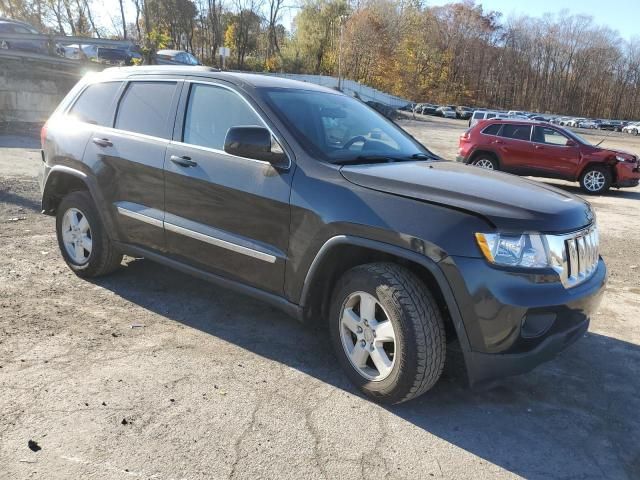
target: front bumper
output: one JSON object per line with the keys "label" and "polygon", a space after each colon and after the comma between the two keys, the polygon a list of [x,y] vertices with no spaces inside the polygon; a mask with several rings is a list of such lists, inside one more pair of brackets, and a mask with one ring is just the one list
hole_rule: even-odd
{"label": "front bumper", "polygon": [[636,187],[640,182],[640,168],[635,163],[625,162],[618,162],[615,166],[615,183],[612,185],[619,188],[628,187]]}
{"label": "front bumper", "polygon": [[601,258],[593,275],[586,281],[572,288],[564,288],[555,273],[532,274],[495,268],[480,258],[450,257],[439,263],[454,292],[465,330],[470,350],[464,352],[469,380],[472,385],[485,384],[502,377],[524,373],[551,359],[587,332],[591,314],[597,309],[602,297],[607,276],[606,266]]}

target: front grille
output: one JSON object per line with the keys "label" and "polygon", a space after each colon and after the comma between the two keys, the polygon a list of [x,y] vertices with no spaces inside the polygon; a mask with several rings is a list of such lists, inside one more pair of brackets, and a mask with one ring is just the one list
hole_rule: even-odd
{"label": "front grille", "polygon": [[562,284],[567,288],[575,286],[590,278],[597,269],[599,258],[599,239],[597,227],[593,225],[588,228],[566,235],[546,235],[551,255],[552,268],[559,274]]}

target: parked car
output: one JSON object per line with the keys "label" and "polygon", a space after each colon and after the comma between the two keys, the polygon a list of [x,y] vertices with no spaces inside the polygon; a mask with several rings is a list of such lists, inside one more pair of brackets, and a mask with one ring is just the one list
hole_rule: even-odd
{"label": "parked car", "polygon": [[416,113],[419,113],[425,115],[435,115],[436,111],[438,107],[439,106],[427,103],[421,103],[423,104],[418,104]]}
{"label": "parked car", "polygon": [[[443,161],[392,122],[355,99],[325,87],[269,76],[215,71],[207,68],[155,66],[113,68],[86,78],[73,88],[42,129],[42,209],[54,217],[60,253],[71,270],[81,277],[96,277],[118,269],[124,253],[152,260],[263,300],[304,321],[327,326],[338,362],[358,388],[378,402],[403,403],[431,389],[443,371],[447,350],[455,343],[464,354],[469,379],[474,385],[530,370],[583,336],[604,290],[607,269],[598,254],[598,229],[590,204],[570,193],[508,175]],[[86,289],[85,300],[90,302],[91,289]]]}
{"label": "parked car", "polygon": [[414,109],[416,105],[417,104],[411,103],[409,103],[399,108],[399,110],[404,111],[412,112]]}
{"label": "parked car", "polygon": [[435,115],[438,116],[446,118],[456,118],[456,110],[448,106],[441,106],[443,107],[438,107],[435,112]]}
{"label": "parked car", "polygon": [[466,120],[470,119],[473,113],[473,109],[471,107],[463,106],[457,106],[455,109],[456,113],[456,117],[460,119]]}
{"label": "parked car", "polygon": [[111,64],[118,64],[129,65],[131,64],[132,56],[128,50],[124,48],[98,47],[97,52],[97,56],[99,61]]}
{"label": "parked car", "polygon": [[161,65],[169,65],[173,64],[184,65],[191,65],[195,66],[201,64],[197,58],[189,52],[178,50],[160,50],[156,52],[155,58],[156,64]]}
{"label": "parked car", "polygon": [[622,132],[635,135],[639,135],[640,133],[640,122],[632,122],[634,123],[630,123],[624,127],[623,126]]}
{"label": "parked car", "polygon": [[579,182],[584,192],[594,194],[602,194],[612,187],[620,188],[638,186],[640,178],[640,166],[637,156],[629,153],[596,146],[569,130],[546,123],[530,122],[522,122],[510,120],[494,120],[483,122],[466,131],[459,139],[458,161],[492,170],[499,170],[520,175],[555,178]]}
{"label": "parked car", "polygon": [[469,121],[469,127],[472,127],[480,121],[495,118],[508,118],[507,114],[494,111],[476,110],[473,114]]}
{"label": "parked car", "polygon": [[598,124],[597,128],[601,130],[614,131],[621,131],[622,127],[622,123],[621,121],[613,120],[603,120]]}
{"label": "parked car", "polygon": [[16,34],[38,35],[41,33],[32,26],[24,22],[2,17],[0,17],[0,49],[7,49],[24,51],[46,55],[49,53],[48,48],[48,43],[44,40],[32,40],[27,38],[18,40],[8,39],[2,39],[1,33]]}

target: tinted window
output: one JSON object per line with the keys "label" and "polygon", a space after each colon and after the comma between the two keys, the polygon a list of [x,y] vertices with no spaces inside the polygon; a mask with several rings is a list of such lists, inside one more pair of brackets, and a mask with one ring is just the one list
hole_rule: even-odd
{"label": "tinted window", "polygon": [[548,144],[555,145],[565,146],[569,138],[562,134],[558,131],[554,129],[546,127],[536,126],[534,129],[533,141],[540,143],[544,143]]}
{"label": "tinted window", "polygon": [[486,119],[496,118],[496,114],[491,113],[487,113],[489,114],[486,114]]}
{"label": "tinted window", "polygon": [[236,126],[264,126],[256,114],[238,94],[224,88],[206,85],[195,84],[191,87],[185,120],[183,141],[190,144],[223,150],[225,138],[229,128]]}
{"label": "tinted window", "polygon": [[164,138],[168,138],[167,129],[167,121],[175,88],[175,82],[131,82],[121,100],[118,109],[116,123],[116,128],[133,132]]}
{"label": "tinted window", "polygon": [[498,123],[499,124],[493,124],[485,128],[482,132],[483,134],[490,135],[497,135],[502,125]]}
{"label": "tinted window", "polygon": [[530,140],[531,126],[529,125],[521,125],[505,124],[501,132],[500,136],[503,137],[516,139],[521,140]]}
{"label": "tinted window", "polygon": [[478,119],[483,118],[484,114],[483,112],[475,112],[473,116],[474,119]]}
{"label": "tinted window", "polygon": [[82,93],[68,113],[81,121],[103,126],[112,126],[111,106],[118,90],[121,84],[120,82],[107,82],[93,84],[87,87]]}

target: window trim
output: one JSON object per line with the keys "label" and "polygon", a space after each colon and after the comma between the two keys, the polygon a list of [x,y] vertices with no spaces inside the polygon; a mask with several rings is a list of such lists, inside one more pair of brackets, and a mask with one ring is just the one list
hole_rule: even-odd
{"label": "window trim", "polygon": [[[293,164],[290,151],[288,147],[274,131],[259,111],[237,90],[214,79],[210,81],[186,78],[184,80],[186,89],[183,88],[184,102],[180,101],[177,114],[181,117],[180,123],[176,122],[176,126],[180,126],[177,130],[174,126],[173,138],[169,144],[191,148],[207,152],[223,155],[232,158],[245,160],[259,163],[263,165],[273,165],[267,161],[245,157],[236,156],[219,149],[192,144],[184,142],[184,130],[188,107],[188,101],[191,94],[192,85],[199,84],[226,89],[239,97],[245,102],[258,118],[263,125],[277,141],[287,156],[288,163],[282,166],[274,167],[280,170],[289,170]],[[179,140],[176,140],[176,132]]]}

